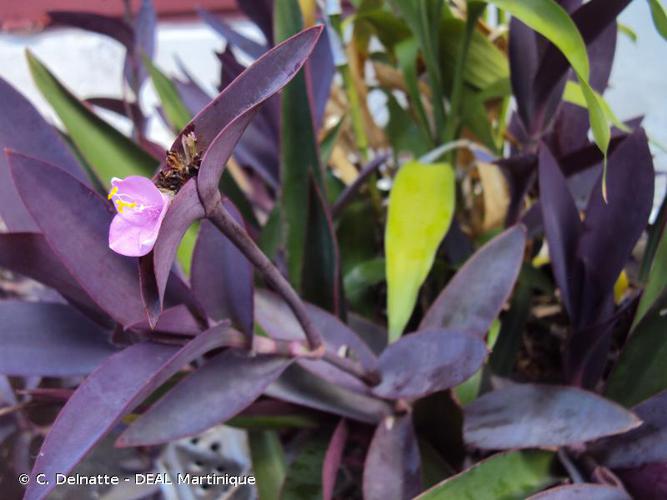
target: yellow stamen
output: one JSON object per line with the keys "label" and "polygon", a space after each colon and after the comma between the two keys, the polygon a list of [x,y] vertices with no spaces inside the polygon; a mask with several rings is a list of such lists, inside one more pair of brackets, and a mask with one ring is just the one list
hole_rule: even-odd
{"label": "yellow stamen", "polygon": [[123,213],[124,208],[133,208],[138,204],[135,202],[127,202],[121,199],[117,199],[115,200],[117,209],[119,213]]}
{"label": "yellow stamen", "polygon": [[117,193],[119,188],[117,186],[113,186],[108,195],[108,199],[111,200],[113,196]]}

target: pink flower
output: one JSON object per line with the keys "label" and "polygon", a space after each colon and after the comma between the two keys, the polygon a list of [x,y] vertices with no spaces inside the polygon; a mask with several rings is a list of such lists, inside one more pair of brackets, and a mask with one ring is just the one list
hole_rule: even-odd
{"label": "pink flower", "polygon": [[118,213],[112,220],[109,231],[109,247],[115,252],[125,256],[136,257],[148,254],[153,248],[170,201],[170,197],[162,192],[147,178],[138,176],[130,176],[123,179],[113,178],[111,182],[112,187],[107,198],[113,201]]}

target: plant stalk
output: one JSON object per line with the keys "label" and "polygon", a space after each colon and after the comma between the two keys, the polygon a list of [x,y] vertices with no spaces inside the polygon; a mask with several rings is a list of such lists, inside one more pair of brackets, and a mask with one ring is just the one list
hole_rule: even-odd
{"label": "plant stalk", "polygon": [[323,351],[324,347],[320,333],[316,329],[307,313],[305,306],[292,286],[271,261],[260,249],[247,233],[227,212],[220,201],[216,205],[208,217],[225,236],[229,238],[252,264],[259,269],[269,284],[281,295],[295,315],[303,329],[311,351]]}

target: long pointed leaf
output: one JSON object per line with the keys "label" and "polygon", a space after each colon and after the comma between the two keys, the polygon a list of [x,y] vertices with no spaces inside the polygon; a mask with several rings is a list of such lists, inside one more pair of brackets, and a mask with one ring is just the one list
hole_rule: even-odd
{"label": "long pointed leaf", "polygon": [[96,304],[122,325],[129,325],[143,317],[144,311],[139,293],[139,282],[135,259],[120,256],[108,248],[108,229],[114,213],[111,204],[73,177],[56,166],[13,152],[9,157],[10,170],[20,196],[58,258]]}
{"label": "long pointed leaf", "polygon": [[[0,148],[7,148],[28,153],[40,159],[54,163],[84,182],[88,181],[76,159],[57,132],[41,116],[28,100],[4,80],[0,77],[0,100],[3,104],[3,111],[0,115]],[[10,231],[21,232],[37,232],[38,228],[27,211],[19,196],[11,179],[4,153],[0,157],[0,216]]]}
{"label": "long pointed leaf", "polygon": [[3,301],[0,305],[0,342],[2,346],[0,353],[0,374],[16,376],[44,376],[63,377],[88,374],[106,358],[115,352],[109,340],[108,332],[102,331],[100,327],[67,305],[55,304]]}
{"label": "long pointed leaf", "polygon": [[198,434],[215,425],[227,421],[252,403],[285,369],[293,361],[288,358],[263,355],[251,356],[243,352],[229,349],[209,361],[202,367],[179,383],[138,418],[119,438],[117,442],[120,446],[135,446],[164,443],[181,438]]}
{"label": "long pointed leaf", "polygon": [[43,443],[34,465],[32,475],[43,474],[49,484],[40,484],[33,478],[26,492],[25,500],[36,500],[44,498],[56,485],[55,475],[59,473],[66,474],[80,461],[97,442],[104,437],[119,420],[179,370],[182,366],[211,349],[224,344],[226,327],[222,326],[209,330],[181,348],[147,342],[133,345],[110,357],[81,384],[62,409]]}
{"label": "long pointed leaf", "polygon": [[470,333],[480,336],[484,336],[507,300],[517,279],[523,258],[526,235],[523,226],[515,226],[492,240],[474,254],[450,281],[431,306],[420,323],[420,329],[433,328],[442,328]]}

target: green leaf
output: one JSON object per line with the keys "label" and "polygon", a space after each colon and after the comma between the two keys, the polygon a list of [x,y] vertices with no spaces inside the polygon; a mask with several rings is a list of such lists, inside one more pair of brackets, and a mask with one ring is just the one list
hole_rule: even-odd
{"label": "green leaf", "polygon": [[173,130],[179,131],[185,127],[192,117],[187,107],[183,102],[177,89],[173,83],[148,57],[144,56],[143,62],[148,71],[167,118],[171,125]]}
{"label": "green leaf", "polygon": [[[400,69],[404,77],[410,99],[411,104],[414,109],[419,124],[427,136],[430,136],[430,127],[423,105],[418,85],[417,64],[419,45],[415,37],[411,37],[397,44],[396,49],[396,53]],[[434,144],[429,144],[430,148]]]}
{"label": "green leaf", "polygon": [[331,128],[322,139],[320,146],[320,160],[321,164],[326,166],[329,162],[340,133],[344,119],[342,116],[335,125]]}
{"label": "green leaf", "polygon": [[522,500],[531,494],[553,484],[556,480],[550,471],[554,458],[554,453],[540,451],[526,451],[498,454],[477,464],[455,476],[444,481],[417,497],[420,500],[500,500]]}
{"label": "green leaf", "polygon": [[623,34],[629,38],[633,43],[637,43],[638,37],[635,31],[629,26],[621,23],[617,23],[618,31],[618,32]]}
{"label": "green leaf", "polygon": [[390,4],[394,6],[404,19],[419,42],[429,77],[432,93],[432,100],[436,130],[442,131],[445,123],[445,118],[443,102],[442,76],[439,63],[439,32],[444,4],[443,0],[390,0]]}
{"label": "green leaf", "polygon": [[385,129],[387,135],[396,155],[405,152],[412,153],[413,157],[418,157],[431,149],[431,141],[428,135],[428,131],[419,127],[413,118],[406,110],[402,108],[393,94],[389,92],[385,92],[387,99],[387,106],[389,114],[389,121]]}
{"label": "green leaf", "polygon": [[[482,385],[483,377],[486,366],[482,366],[474,375],[458,386],[454,388],[458,402],[464,406],[477,398]],[[492,352],[500,331],[501,324],[499,320],[495,318],[488,333],[487,340],[487,345]]]}
{"label": "green leaf", "polygon": [[283,500],[320,500],[322,497],[322,468],[328,444],[327,436],[320,432],[308,439],[293,462],[289,466],[280,497]]}
{"label": "green leaf", "polygon": [[[507,56],[479,31],[475,30],[472,34],[465,65],[464,78],[465,83],[478,89],[485,89],[500,80],[509,78],[509,65]],[[465,21],[457,18],[449,18],[442,21],[440,33],[440,60],[445,79],[445,85],[450,88],[460,47],[463,40],[466,25]]]}
{"label": "green leaf", "polygon": [[576,73],[580,83],[583,95],[587,103],[592,131],[595,142],[606,158],[610,137],[610,131],[600,99],[589,85],[590,67],[585,43],[573,20],[561,6],[553,0],[481,0],[487,3],[491,3],[515,16],[528,26],[552,42],[564,55]]}
{"label": "green leaf", "polygon": [[[336,309],[338,284],[337,252],[335,238],[325,204],[326,196],[304,71],[302,69],[283,90],[281,98],[281,193],[280,200],[281,232],[285,248],[289,280],[296,289],[302,291],[305,299],[332,311]],[[300,31],[303,25],[298,0],[276,0],[274,12],[275,38],[279,42]]]}
{"label": "green leaf", "polygon": [[653,307],[657,299],[667,293],[667,231],[663,231],[660,241],[655,252],[648,276],[648,280],[641,297],[633,322],[633,329],[642,320],[651,307]]}
{"label": "green leaf", "polygon": [[649,2],[652,17],[655,27],[658,32],[663,38],[667,40],[667,13],[664,7],[659,0],[648,0]]}
{"label": "green leaf", "polygon": [[366,292],[371,288],[381,283],[385,280],[385,259],[379,257],[374,259],[362,262],[351,269],[344,277],[344,285],[346,297],[351,304],[355,304],[362,300]]}
{"label": "green leaf", "polygon": [[667,359],[667,316],[662,315],[659,307],[645,314],[642,320],[638,323],[622,351],[618,361],[611,373],[605,393],[606,396],[628,407],[632,406],[667,388],[667,373],[664,360]]}
{"label": "green leaf", "polygon": [[453,168],[448,163],[426,164],[410,162],[402,166],[395,179],[389,198],[388,217],[385,234],[386,271],[387,275],[389,331],[390,341],[395,341],[400,337],[412,314],[420,288],[432,267],[437,249],[448,230],[452,221],[455,207],[455,174]]}
{"label": "green leaf", "polygon": [[39,90],[55,111],[64,125],[71,139],[84,159],[94,170],[107,187],[112,177],[125,177],[131,175],[151,176],[159,165],[157,161],[128,138],[99,117],[74,96],[31,52],[27,50],[26,57],[34,81]]}
{"label": "green leaf", "polygon": [[286,471],[285,459],[281,443],[275,431],[252,431],[248,432],[249,444],[253,467],[253,472],[255,477],[259,500],[278,500],[280,489],[285,477]]}
{"label": "green leaf", "polygon": [[589,77],[589,62],[584,41],[573,20],[563,8],[554,0],[481,0],[486,3],[490,3],[506,11],[543,36],[556,45],[571,64],[574,70],[587,81]]}

